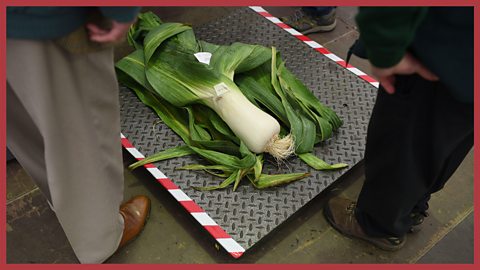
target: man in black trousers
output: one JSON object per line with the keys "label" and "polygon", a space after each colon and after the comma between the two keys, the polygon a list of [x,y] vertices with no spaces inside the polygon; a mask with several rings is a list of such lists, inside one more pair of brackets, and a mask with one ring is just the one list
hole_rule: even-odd
{"label": "man in black trousers", "polygon": [[325,207],[325,215],[330,224],[344,234],[365,240],[382,249],[391,251],[400,249],[405,243],[407,232],[417,229],[427,215],[428,203],[431,194],[441,189],[460,164],[473,145],[474,135],[473,112],[473,7],[456,8],[432,7],[374,8],[361,8],[356,18],[360,33],[360,40],[372,65],[372,73],[381,83],[368,128],[365,158],[365,182],[356,203],[340,196],[332,198]]}

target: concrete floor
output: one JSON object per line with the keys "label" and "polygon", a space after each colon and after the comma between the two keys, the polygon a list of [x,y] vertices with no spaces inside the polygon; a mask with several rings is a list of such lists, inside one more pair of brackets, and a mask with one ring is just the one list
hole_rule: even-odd
{"label": "concrete floor", "polygon": [[[146,194],[152,198],[152,213],[143,233],[134,241],[112,257],[107,263],[469,263],[473,263],[473,151],[471,151],[455,174],[442,191],[432,197],[430,216],[426,220],[421,232],[408,235],[407,245],[398,252],[383,252],[363,242],[342,236],[327,224],[321,210],[327,198],[340,192],[354,200],[363,182],[363,168],[361,164],[350,171],[348,175],[321,194],[249,250],[238,260],[231,258],[171,197],[148,173],[141,169],[132,173],[125,169],[125,198],[138,194]],[[7,163],[7,263],[77,263],[75,256],[54,214],[48,206],[42,194],[17,162]],[[314,34],[308,36],[345,60],[347,49],[358,36],[354,21],[356,8],[341,6],[338,10],[336,29],[330,33]],[[236,8],[151,8],[165,20],[191,23],[196,26],[227,14]],[[274,16],[290,15],[295,8],[289,7],[266,7]],[[370,68],[365,61],[353,59],[351,64],[368,73]],[[125,152],[124,159],[125,167],[134,160]],[[120,48],[116,51],[118,57],[125,53],[125,49]]]}

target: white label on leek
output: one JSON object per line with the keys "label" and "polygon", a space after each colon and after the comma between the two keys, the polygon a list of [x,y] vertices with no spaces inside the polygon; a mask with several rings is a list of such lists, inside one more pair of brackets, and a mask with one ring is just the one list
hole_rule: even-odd
{"label": "white label on leek", "polygon": [[219,97],[228,92],[229,90],[228,86],[224,83],[222,83],[224,82],[220,83],[214,86],[214,90],[215,90],[217,96]]}
{"label": "white label on leek", "polygon": [[210,58],[211,60],[212,54],[209,52],[197,52],[199,53],[195,53],[194,55],[197,59],[199,62],[204,63],[208,65],[210,62]]}

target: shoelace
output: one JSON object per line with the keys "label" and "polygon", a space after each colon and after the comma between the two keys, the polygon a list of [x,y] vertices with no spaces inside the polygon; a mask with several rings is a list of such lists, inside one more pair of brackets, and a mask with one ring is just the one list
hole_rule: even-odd
{"label": "shoelace", "polygon": [[346,212],[348,215],[349,222],[351,223],[355,220],[353,220],[355,217],[354,213],[356,206],[356,202],[352,202],[347,206],[346,211]]}
{"label": "shoelace", "polygon": [[[356,202],[352,202],[347,206],[346,211],[349,216],[349,222],[353,222],[354,214],[356,207]],[[386,237],[385,239],[389,242],[394,245],[398,245],[402,242],[401,238],[397,237]]]}
{"label": "shoelace", "polygon": [[305,17],[305,13],[301,10],[295,10],[295,11],[291,18],[292,20],[292,22],[297,22],[304,18]]}
{"label": "shoelace", "polygon": [[347,206],[346,210],[348,214],[353,214],[356,207],[356,202],[352,202]]}

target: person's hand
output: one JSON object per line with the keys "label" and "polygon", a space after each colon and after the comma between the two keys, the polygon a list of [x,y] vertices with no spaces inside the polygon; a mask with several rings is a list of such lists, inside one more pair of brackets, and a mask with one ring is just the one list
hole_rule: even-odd
{"label": "person's hand", "polygon": [[102,43],[114,43],[122,41],[126,35],[130,27],[133,22],[123,23],[112,21],[112,27],[108,30],[103,29],[94,24],[89,23],[86,26],[89,31],[89,36],[90,40],[95,42]]}
{"label": "person's hand", "polygon": [[387,68],[382,68],[376,67],[372,65],[372,74],[379,82],[383,87],[387,93],[392,94],[395,92],[395,75],[405,75],[412,74],[416,73],[422,77],[427,80],[433,81],[437,81],[438,77],[429,70],[421,63],[409,53],[406,53],[399,63],[394,66]]}

